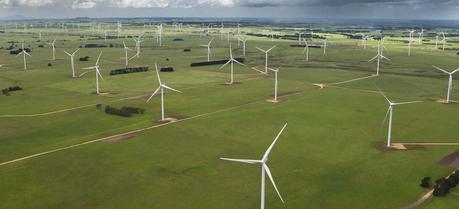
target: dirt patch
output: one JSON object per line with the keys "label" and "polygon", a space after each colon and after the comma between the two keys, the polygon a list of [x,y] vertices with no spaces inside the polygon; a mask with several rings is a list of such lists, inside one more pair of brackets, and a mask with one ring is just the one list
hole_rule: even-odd
{"label": "dirt patch", "polygon": [[455,168],[458,168],[459,166],[459,151],[457,151],[455,152],[450,154],[442,158],[439,162],[440,164]]}
{"label": "dirt patch", "polygon": [[131,139],[137,136],[137,134],[136,133],[132,133],[130,134],[117,135],[115,136],[109,137],[104,139],[103,142],[110,143]]}
{"label": "dirt patch", "polygon": [[384,142],[378,142],[373,145],[377,150],[384,152],[395,151],[413,150],[417,150],[424,149],[424,147],[420,145],[408,145],[400,143],[392,143],[391,147],[387,147],[387,144]]}

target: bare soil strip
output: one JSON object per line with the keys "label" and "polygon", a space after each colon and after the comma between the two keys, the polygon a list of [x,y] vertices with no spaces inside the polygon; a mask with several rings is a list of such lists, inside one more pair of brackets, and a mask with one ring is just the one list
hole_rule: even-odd
{"label": "bare soil strip", "polygon": [[338,85],[352,82],[366,79],[376,77],[373,75],[369,75],[371,76],[367,76],[358,78],[345,81],[334,83],[326,84],[327,86],[330,85]]}

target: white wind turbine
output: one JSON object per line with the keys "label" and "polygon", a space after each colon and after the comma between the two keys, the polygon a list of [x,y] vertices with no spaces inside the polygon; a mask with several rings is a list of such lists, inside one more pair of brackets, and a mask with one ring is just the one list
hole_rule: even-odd
{"label": "white wind turbine", "polygon": [[378,50],[377,55],[368,61],[368,62],[372,62],[373,60],[377,59],[377,69],[376,76],[379,76],[380,68],[380,64],[383,58],[384,59],[391,61],[390,60],[390,59],[384,56],[382,52],[383,51],[383,47],[384,47],[381,42],[380,40],[378,43]]}
{"label": "white wind turbine", "polygon": [[393,112],[393,109],[395,106],[408,104],[419,103],[420,103],[420,101],[416,101],[399,103],[395,103],[388,99],[388,98],[380,89],[379,91],[384,98],[386,99],[389,104],[388,110],[385,117],[383,121],[383,126],[387,119],[388,117],[388,128],[387,143],[387,147],[391,147],[391,137]]}
{"label": "white wind turbine", "polygon": [[411,56],[411,46],[413,39],[413,35],[415,32],[415,30],[411,30],[413,31],[409,31],[409,35],[408,46],[408,56]]}
{"label": "white wind turbine", "polygon": [[220,34],[221,40],[223,40],[224,32],[224,25],[225,24],[221,23]]}
{"label": "white wind turbine", "polygon": [[245,58],[246,54],[246,43],[248,39],[244,37],[238,37],[238,40],[242,42],[243,48],[243,55]]}
{"label": "white wind turbine", "polygon": [[42,30],[40,30],[38,34],[39,36],[39,42],[42,42]]}
{"label": "white wind turbine", "polygon": [[143,41],[142,39],[141,41],[142,35],[138,36],[137,38],[133,38],[133,39],[135,42],[136,55],[135,55],[138,59],[140,56],[141,44]]}
{"label": "white wind turbine", "polygon": [[258,47],[256,47],[258,50],[264,53],[265,53],[265,72],[267,75],[268,71],[268,53],[278,45],[276,45],[267,50],[264,50]]}
{"label": "white wind turbine", "polygon": [[26,55],[30,57],[32,56],[28,53],[26,51],[24,47],[24,43],[22,43],[22,51],[15,57],[21,56],[19,55],[23,55],[23,57],[24,69],[27,70],[27,68]]}
{"label": "white wind turbine", "polygon": [[447,38],[445,36],[444,32],[441,33],[443,38],[442,39],[443,46],[442,50],[445,51],[446,42]]}
{"label": "white wind turbine", "polygon": [[72,77],[75,78],[75,76],[76,78],[75,73],[74,58],[75,54],[81,49],[79,48],[71,54],[66,51],[63,51],[70,57],[72,72]]}
{"label": "white wind turbine", "polygon": [[306,58],[306,62],[309,62],[309,45],[307,41],[305,40],[307,39],[303,39],[304,43],[305,43],[305,47],[304,48],[303,53],[305,53]]}
{"label": "white wind turbine", "polygon": [[245,65],[233,58],[231,44],[230,45],[230,58],[227,63],[226,63],[222,66],[219,68],[222,69],[227,65],[230,64],[231,68],[230,78],[230,82],[227,84],[231,84],[230,85],[234,83],[234,63],[235,63],[245,66]]}
{"label": "white wind turbine", "polygon": [[362,38],[362,44],[365,50],[367,48],[367,44],[368,36],[364,35],[366,34],[361,33],[360,34]]}
{"label": "white wind turbine", "polygon": [[300,32],[298,32],[298,43],[300,46],[302,39],[302,33]]}
{"label": "white wind turbine", "polygon": [[274,100],[272,101],[277,102],[278,100],[278,75],[279,69],[275,69],[269,68],[269,71],[270,69],[273,73],[274,71],[275,76],[274,74],[275,85],[274,96]]}
{"label": "white wind turbine", "polygon": [[421,30],[419,34],[419,41],[418,39],[419,44],[422,44],[424,36],[424,30],[425,32],[424,28],[421,28]]}
{"label": "white wind turbine", "polygon": [[101,51],[96,62],[95,66],[91,67],[84,68],[82,69],[89,70],[93,70],[93,69],[95,70],[96,82],[96,94],[98,95],[100,94],[99,85],[99,77],[103,80],[104,80],[100,72],[99,65],[99,63],[102,53]]}
{"label": "white wind turbine", "polygon": [[326,55],[327,41],[327,38],[325,38],[324,41],[323,46],[324,50],[323,51],[324,55]]}
{"label": "white wind turbine", "polygon": [[147,101],[147,103],[159,92],[161,96],[161,121],[165,121],[165,116],[164,111],[165,113],[164,98],[164,89],[168,89],[175,92],[182,93],[181,91],[171,88],[161,81],[159,74],[158,68],[156,62],[155,64],[156,72],[159,85],[158,87],[153,93]]}
{"label": "white wind turbine", "polygon": [[277,141],[280,137],[282,133],[287,126],[287,124],[285,124],[276,137],[272,143],[268,148],[264,154],[261,160],[238,159],[224,158],[219,158],[222,160],[231,161],[240,163],[253,164],[261,164],[261,193],[260,204],[261,204],[260,208],[263,209],[265,208],[265,175],[268,175],[269,178],[279,197],[283,204],[285,202],[284,201],[278,190],[269,168],[267,165],[268,158],[271,151],[273,147]]}
{"label": "white wind turbine", "polygon": [[436,35],[436,38],[435,47],[436,45],[435,50],[438,50],[438,43],[439,37],[440,36]]}
{"label": "white wind turbine", "polygon": [[55,57],[55,47],[56,37],[53,41],[53,42],[47,44],[50,45],[52,48],[52,60],[53,60],[57,59]]}
{"label": "white wind turbine", "polygon": [[[128,51],[132,50],[126,46],[125,42],[123,40],[123,47],[125,55],[125,66],[127,67],[129,65],[129,61],[130,59],[128,57]],[[135,57],[135,56],[131,58],[131,59]]]}
{"label": "white wind turbine", "polygon": [[440,68],[436,66],[433,66],[433,67],[442,72],[444,72],[444,73],[449,75],[448,88],[447,94],[447,98],[446,103],[450,103],[450,95],[452,91],[453,83],[453,76],[457,71],[458,73],[459,69],[457,69],[451,72],[449,72]]}
{"label": "white wind turbine", "polygon": [[207,47],[207,52],[208,50],[207,57],[207,61],[210,62],[211,50],[211,45],[214,39],[213,37],[208,43],[207,45],[199,45],[202,47]]}

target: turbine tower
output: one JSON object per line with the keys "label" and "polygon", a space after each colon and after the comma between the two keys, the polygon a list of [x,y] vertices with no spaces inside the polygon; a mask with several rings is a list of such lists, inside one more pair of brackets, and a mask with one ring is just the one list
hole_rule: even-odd
{"label": "turbine tower", "polygon": [[219,68],[222,69],[227,65],[230,64],[231,68],[230,82],[228,84],[232,85],[234,81],[234,63],[236,63],[244,66],[245,65],[233,58],[231,44],[230,45],[230,58],[227,63],[226,63],[222,66]]}
{"label": "turbine tower", "polygon": [[72,78],[74,78],[76,77],[75,74],[74,58],[75,54],[81,49],[79,48],[71,54],[66,51],[64,51],[70,58],[71,64],[72,74]]}
{"label": "turbine tower", "polygon": [[207,52],[208,50],[207,57],[207,61],[210,62],[211,50],[211,45],[214,39],[215,38],[212,38],[207,45],[199,45],[202,47],[207,47]]}
{"label": "turbine tower", "polygon": [[391,60],[383,55],[383,50],[384,46],[382,44],[380,40],[378,43],[378,50],[377,55],[368,61],[368,62],[372,62],[373,60],[377,59],[377,69],[376,76],[379,76],[380,68],[380,64],[383,58],[384,59],[389,60],[389,61]]}
{"label": "turbine tower", "polygon": [[276,45],[267,50],[264,50],[258,47],[256,47],[258,50],[264,53],[265,53],[265,72],[267,75],[268,71],[268,53],[278,45]]}
{"label": "turbine tower", "polygon": [[388,110],[385,117],[383,121],[383,126],[386,121],[388,117],[388,126],[387,143],[387,147],[391,147],[391,138],[392,132],[391,134],[392,129],[393,111],[394,107],[400,105],[411,104],[416,103],[420,103],[420,101],[416,101],[399,103],[395,103],[388,99],[388,98],[380,89],[379,91],[381,94],[387,101],[389,105]]}
{"label": "turbine tower", "polygon": [[147,101],[147,103],[159,92],[160,92],[161,98],[161,121],[165,121],[165,113],[164,96],[164,89],[166,89],[180,93],[182,93],[181,91],[174,89],[168,86],[164,83],[161,80],[156,62],[155,64],[156,72],[159,85],[158,87],[153,93]]}
{"label": "turbine tower", "polygon": [[22,43],[22,51],[15,57],[21,56],[19,55],[23,55],[24,70],[27,70],[27,68],[26,55],[30,57],[32,56],[28,53],[26,51],[24,47],[24,43]]}
{"label": "turbine tower", "polygon": [[264,154],[261,160],[238,159],[224,158],[220,158],[221,160],[250,164],[260,164],[261,166],[261,193],[260,204],[260,208],[263,209],[265,208],[265,177],[267,174],[273,186],[276,191],[278,196],[282,202],[283,203],[285,202],[284,201],[279,191],[278,190],[267,163],[269,156],[270,153],[273,147],[277,141],[280,137],[282,133],[287,126],[287,124],[285,124],[280,131],[272,143],[268,148]]}
{"label": "turbine tower", "polygon": [[433,67],[442,72],[449,75],[448,88],[447,92],[447,96],[446,103],[450,103],[450,96],[452,92],[453,82],[453,76],[457,71],[458,73],[459,69],[457,69],[451,72],[449,72],[440,68],[436,66],[433,66]]}

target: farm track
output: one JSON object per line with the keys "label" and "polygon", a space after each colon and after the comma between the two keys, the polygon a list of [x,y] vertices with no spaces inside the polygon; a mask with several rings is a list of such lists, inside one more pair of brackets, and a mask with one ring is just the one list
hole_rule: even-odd
{"label": "farm track", "polygon": [[[263,103],[267,102],[263,99],[249,102],[242,104],[226,108],[210,112],[201,114],[178,120],[170,122],[159,124],[123,133],[109,136],[101,138],[80,143],[60,148],[53,149],[48,151],[46,151],[31,155],[0,163],[0,166],[4,166],[10,164],[19,162],[38,157],[45,155],[78,147],[98,142],[104,141],[108,141],[114,138],[122,138],[129,135],[138,134],[145,131],[169,125],[194,119],[208,116],[237,109],[247,106],[259,103]],[[290,94],[279,96],[279,98],[284,98],[286,97],[298,95],[305,92],[305,90]]]}
{"label": "farm track", "polygon": [[[59,113],[71,111],[85,108],[97,105],[99,103],[92,103],[94,104],[89,104],[76,107],[67,108],[59,110],[41,113],[29,114],[6,115],[0,115],[0,118],[11,118],[30,117],[45,116]],[[148,93],[146,94],[132,96],[124,98],[117,99],[110,101],[106,102],[108,103],[112,103],[122,101],[135,99],[139,99],[143,97],[151,95]],[[196,86],[192,87],[184,88],[181,90],[187,90],[199,88],[204,87],[210,85],[214,85],[218,83],[216,82],[214,83],[208,84],[200,86]],[[243,79],[240,81],[245,81],[261,79],[261,77],[256,77],[252,78]]]}

